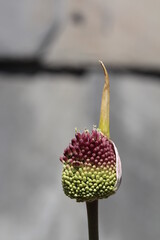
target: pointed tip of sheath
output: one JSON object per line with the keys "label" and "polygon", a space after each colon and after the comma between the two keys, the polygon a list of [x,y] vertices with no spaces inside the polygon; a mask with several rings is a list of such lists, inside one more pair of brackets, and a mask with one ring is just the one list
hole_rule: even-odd
{"label": "pointed tip of sheath", "polygon": [[109,77],[106,69],[102,61],[99,61],[104,71],[105,79],[104,86],[102,94],[101,107],[100,116],[99,127],[103,133],[103,134],[109,138],[110,138],[109,121],[109,117],[110,101],[110,92],[109,81]]}
{"label": "pointed tip of sheath", "polygon": [[100,59],[99,62],[101,65],[104,71],[105,77],[105,81],[109,81],[109,78],[108,73],[104,64]]}

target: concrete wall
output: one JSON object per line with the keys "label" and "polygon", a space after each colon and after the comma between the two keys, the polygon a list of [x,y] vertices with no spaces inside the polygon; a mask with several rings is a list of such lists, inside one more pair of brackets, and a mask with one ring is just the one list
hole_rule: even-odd
{"label": "concrete wall", "polygon": [[98,1],[92,0],[78,1],[80,0],[49,0],[45,1],[39,0],[0,0],[0,57],[27,57],[40,56],[45,63],[52,65],[62,64],[67,65],[91,63],[96,63],[98,59],[103,59],[106,63],[111,65],[145,67],[159,68],[160,64],[160,35],[159,31],[160,25],[160,19],[159,14],[160,2],[156,0],[129,1],[125,0],[106,1],[102,0]]}

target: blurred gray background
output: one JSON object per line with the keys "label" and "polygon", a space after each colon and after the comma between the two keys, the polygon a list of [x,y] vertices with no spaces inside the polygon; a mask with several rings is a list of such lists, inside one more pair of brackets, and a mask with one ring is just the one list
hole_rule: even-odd
{"label": "blurred gray background", "polygon": [[159,106],[160,98],[160,17],[159,13],[160,1],[156,0],[129,1],[125,0],[117,0],[111,1],[81,0],[0,0],[0,239],[7,240],[88,240],[86,211],[84,203],[77,203],[64,195],[61,185],[61,177],[62,165],[59,161],[59,157],[73,136],[75,127],[81,130],[85,128],[91,129],[94,124],[98,125],[101,96],[104,80],[103,72],[97,60],[102,59],[109,71],[111,92],[111,137],[117,146],[121,157],[123,172],[123,180],[119,191],[108,199],[99,201],[99,208],[100,240],[160,240],[160,110]]}

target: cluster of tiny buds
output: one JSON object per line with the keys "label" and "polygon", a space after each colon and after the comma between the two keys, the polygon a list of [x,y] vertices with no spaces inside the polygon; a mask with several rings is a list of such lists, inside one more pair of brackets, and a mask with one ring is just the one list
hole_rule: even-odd
{"label": "cluster of tiny buds", "polygon": [[108,166],[115,165],[116,163],[116,155],[114,149],[113,143],[105,136],[103,134],[99,129],[94,128],[90,134],[88,130],[86,130],[82,133],[78,132],[75,134],[75,138],[72,139],[71,142],[67,148],[65,149],[62,157],[60,157],[60,161],[65,164],[65,163],[75,167],[86,166],[90,167],[94,165],[94,166],[98,167],[102,166],[104,167],[110,165]]}
{"label": "cluster of tiny buds", "polygon": [[105,167],[98,167],[92,166],[92,168],[88,167],[80,167],[76,169],[72,166],[66,164],[64,167],[62,177],[62,181],[63,187],[65,194],[71,198],[76,198],[78,202],[88,201],[92,201],[96,199],[106,198],[114,193],[116,189],[115,187],[116,179],[117,181],[116,175],[115,166],[109,168],[109,166]]}

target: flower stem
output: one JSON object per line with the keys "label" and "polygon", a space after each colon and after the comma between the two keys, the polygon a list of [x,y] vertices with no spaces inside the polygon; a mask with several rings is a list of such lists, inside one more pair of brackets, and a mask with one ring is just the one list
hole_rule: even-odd
{"label": "flower stem", "polygon": [[86,202],[87,211],[88,221],[88,226],[89,236],[89,240],[97,240],[99,239],[98,228],[98,200],[97,200],[90,202]]}

